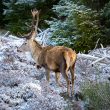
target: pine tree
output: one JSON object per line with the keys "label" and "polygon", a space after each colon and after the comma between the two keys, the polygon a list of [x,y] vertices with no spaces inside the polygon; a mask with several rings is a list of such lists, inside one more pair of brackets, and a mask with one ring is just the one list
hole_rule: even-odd
{"label": "pine tree", "polygon": [[107,3],[106,4],[101,12],[102,13],[101,16],[101,21],[102,29],[102,33],[104,36],[102,40],[104,41],[102,41],[104,46],[110,45],[110,35],[109,37],[110,33],[110,1]]}
{"label": "pine tree", "polygon": [[3,18],[4,20],[3,10],[5,7],[3,4],[3,0],[0,0],[0,28],[3,28],[4,27],[4,23]]}
{"label": "pine tree", "polygon": [[50,19],[51,16],[54,16],[54,14],[52,10],[51,9],[52,5],[57,3],[60,0],[53,0],[55,1],[47,0],[9,0],[7,1],[8,0],[4,1],[4,3],[7,8],[8,9],[4,11],[6,12],[5,15],[5,21],[9,22],[6,24],[6,28],[12,32],[12,33],[17,34],[18,32],[23,33],[25,33],[29,31],[30,29],[31,28],[26,25],[29,25],[30,27],[31,23],[31,9],[38,8],[36,9],[41,10],[40,17],[40,21],[39,26],[42,28],[49,26],[43,21],[46,19]]}
{"label": "pine tree", "polygon": [[59,4],[55,6],[54,6],[53,10],[58,14],[58,19],[55,19],[51,22],[49,22],[52,30],[53,30],[52,40],[57,41],[55,42],[59,45],[64,45],[68,46],[72,48],[74,48],[78,51],[83,51],[85,50],[86,52],[94,48],[97,40],[98,40],[98,38],[102,37],[101,35],[100,26],[100,22],[99,20],[100,14],[97,13],[97,11],[91,9],[83,5],[76,3],[71,0],[60,0]]}
{"label": "pine tree", "polygon": [[24,1],[24,2],[17,0],[11,0],[9,1],[4,2],[4,3],[7,8],[5,11],[5,21],[9,22],[8,23],[7,25],[6,23],[6,28],[13,33],[21,32],[22,34],[24,31],[28,31],[27,26],[25,24],[29,22],[30,20],[29,21],[30,15],[29,9],[30,11],[32,7],[32,3],[34,4],[34,2],[32,2],[30,5],[28,1],[28,3]]}
{"label": "pine tree", "polygon": [[54,5],[53,9],[56,14],[57,14],[57,18],[53,18],[53,21],[48,21],[48,22],[50,25],[50,27],[53,32],[51,39],[52,40],[57,44],[60,45],[72,46],[73,45],[73,41],[75,38],[74,34],[74,30],[76,30],[75,23],[75,19],[71,19],[71,16],[70,18],[72,11],[73,10],[77,8],[77,5],[76,4],[72,4],[74,3],[70,0],[69,1],[67,0],[60,0],[59,4],[58,5]]}

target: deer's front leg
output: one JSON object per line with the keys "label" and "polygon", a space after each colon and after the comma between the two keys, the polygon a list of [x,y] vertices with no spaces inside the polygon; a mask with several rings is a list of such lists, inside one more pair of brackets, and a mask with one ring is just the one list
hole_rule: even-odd
{"label": "deer's front leg", "polygon": [[62,86],[60,82],[60,72],[55,72],[56,80],[57,84],[61,87]]}
{"label": "deer's front leg", "polygon": [[46,69],[46,78],[49,84],[50,78],[50,70],[48,69]]}

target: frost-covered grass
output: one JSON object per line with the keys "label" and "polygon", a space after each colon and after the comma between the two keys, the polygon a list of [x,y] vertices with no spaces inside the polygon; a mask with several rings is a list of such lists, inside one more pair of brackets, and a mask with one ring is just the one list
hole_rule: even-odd
{"label": "frost-covered grass", "polygon": [[54,82],[55,79],[52,75],[51,82],[52,85],[47,85],[45,76],[45,72],[44,69],[38,70],[36,68],[34,63],[35,63],[32,59],[32,58],[28,52],[21,52],[17,51],[20,46],[22,45],[23,41],[23,40],[11,35],[10,35],[6,37],[1,36],[0,39],[0,110],[4,110],[2,109],[9,110],[63,110],[63,108],[67,105],[63,98],[59,95],[59,92],[60,90],[54,86],[53,82]]}
{"label": "frost-covered grass", "polygon": [[83,94],[85,98],[85,110],[92,110],[90,109],[95,110],[110,110],[110,82],[98,83],[99,82],[94,83],[90,83],[89,81],[89,83],[85,83],[85,85],[83,85],[82,90]]}
{"label": "frost-covered grass", "polygon": [[[61,87],[58,87],[55,81],[55,74],[51,72],[50,77],[50,82],[51,83],[47,84],[45,76],[45,70],[43,69],[37,70],[35,66],[35,63],[32,58],[29,52],[19,52],[18,49],[22,44],[25,40],[17,38],[14,36],[10,35],[6,37],[0,36],[0,106],[0,110],[2,109],[11,110],[66,110],[79,110],[82,108],[83,104],[81,101],[77,101],[73,100],[73,102],[65,100],[60,94],[61,93],[65,94],[67,89],[65,80],[61,75],[61,79],[60,82],[65,86]],[[106,81],[110,74],[110,65],[105,63],[104,64],[98,63],[98,65],[94,65],[93,67],[88,67],[89,63],[92,63],[86,59],[80,58],[82,59],[77,59],[75,70],[75,75],[76,77],[74,89],[74,93],[76,93],[82,88],[80,88],[83,83],[87,80],[93,82],[97,80],[99,83],[99,81],[103,82]],[[86,83],[83,89],[84,89],[84,96],[85,96],[92,93],[90,92],[95,92],[93,88],[91,87],[94,87],[90,84],[86,87]],[[95,55],[96,57],[96,49],[95,52],[89,53]],[[103,52],[103,49],[99,50]],[[86,90],[87,87],[90,89]],[[95,103],[90,102],[92,103],[91,105]],[[39,37],[37,37],[38,41]],[[48,40],[43,40],[46,41]]]}

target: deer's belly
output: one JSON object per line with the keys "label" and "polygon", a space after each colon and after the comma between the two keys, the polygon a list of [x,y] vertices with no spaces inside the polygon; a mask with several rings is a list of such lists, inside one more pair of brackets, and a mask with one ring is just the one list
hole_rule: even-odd
{"label": "deer's belly", "polygon": [[60,72],[59,66],[55,64],[48,64],[47,67],[48,65],[48,69],[50,69],[52,71],[56,72]]}

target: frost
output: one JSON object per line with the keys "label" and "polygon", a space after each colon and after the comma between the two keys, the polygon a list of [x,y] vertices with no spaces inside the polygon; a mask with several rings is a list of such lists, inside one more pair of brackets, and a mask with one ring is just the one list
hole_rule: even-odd
{"label": "frost", "polygon": [[[21,46],[24,41],[24,40],[11,35],[7,36],[9,37],[5,37],[1,36],[0,43],[0,109],[13,110],[45,110],[51,109],[62,110],[65,106],[66,108],[67,104],[64,100],[59,94],[61,90],[57,89],[57,90],[51,85],[48,85],[45,77],[45,73],[44,69],[38,70],[36,69],[33,58],[32,57],[29,52],[18,52],[17,49]],[[53,81],[52,84],[55,80],[55,76],[52,76]],[[48,40],[44,39],[43,42]]]}
{"label": "frost", "polygon": [[16,6],[18,4],[29,3],[27,4],[32,5],[37,1],[33,0],[19,0],[16,2]]}
{"label": "frost", "polygon": [[[45,74],[45,70],[43,68],[39,70],[36,69],[35,63],[31,56],[29,52],[20,52],[16,50],[21,46],[24,41],[23,39],[17,38],[11,35],[7,37],[0,37],[0,89],[0,109],[13,110],[63,110],[67,108],[68,108],[68,104],[71,103],[67,100],[64,100],[63,96],[60,94],[65,94],[66,90],[67,92],[67,87],[65,79],[61,76],[61,80],[60,81],[63,86],[64,87],[61,87],[57,86],[55,79],[55,75],[52,71],[50,77],[50,83],[48,84],[46,80]],[[110,59],[104,59],[103,61],[95,63],[93,67],[88,65],[98,58],[104,57],[102,56],[106,54],[109,58],[110,53],[110,49],[109,47],[107,48],[96,49],[87,54],[80,54],[80,58],[78,53],[78,57],[75,68],[75,75],[76,77],[74,89],[74,93],[76,93],[80,90],[80,86],[86,81],[84,80],[88,80],[91,82],[96,80],[100,82],[108,81],[108,79],[110,76],[110,62],[109,64]],[[41,36],[45,35],[45,32],[50,32],[50,30],[39,33],[39,36],[35,39],[42,43],[42,39],[44,39],[43,42],[46,45],[48,41],[48,38],[41,38]],[[71,102],[74,104],[74,110],[79,107],[79,108],[83,108],[83,102],[79,102],[72,100],[75,102]]]}

